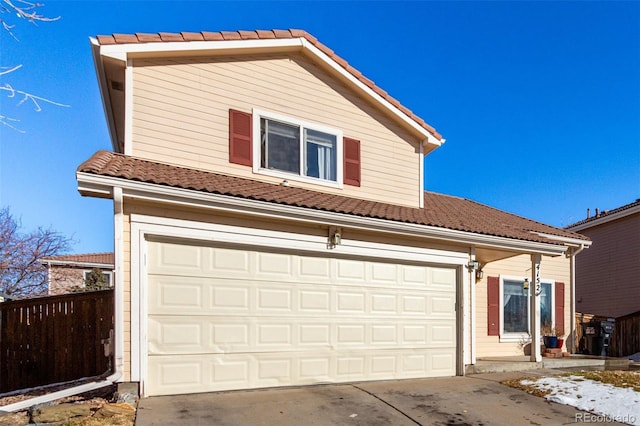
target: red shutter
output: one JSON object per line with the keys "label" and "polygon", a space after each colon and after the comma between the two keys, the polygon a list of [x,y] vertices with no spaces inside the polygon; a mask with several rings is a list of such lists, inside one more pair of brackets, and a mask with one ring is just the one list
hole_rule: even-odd
{"label": "red shutter", "polygon": [[343,138],[344,164],[344,171],[343,169],[344,176],[343,180],[345,185],[360,186],[361,184],[360,147],[360,141],[345,137]]}
{"label": "red shutter", "polygon": [[499,277],[488,277],[487,282],[488,316],[488,336],[500,336],[500,284]]}
{"label": "red shutter", "polygon": [[565,284],[561,282],[555,282],[555,293],[554,297],[555,303],[555,326],[556,332],[559,337],[565,334],[564,320],[565,306]]}
{"label": "red shutter", "polygon": [[231,109],[229,111],[229,162],[248,166],[252,166],[252,114]]}

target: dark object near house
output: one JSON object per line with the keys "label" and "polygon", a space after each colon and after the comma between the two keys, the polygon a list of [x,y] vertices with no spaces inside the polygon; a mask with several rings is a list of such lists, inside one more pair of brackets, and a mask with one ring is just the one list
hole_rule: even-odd
{"label": "dark object near house", "polygon": [[604,356],[608,355],[610,341],[615,327],[615,320],[611,318],[604,320],[593,320],[587,323],[582,323],[583,331],[583,336],[584,342],[581,342],[582,352],[589,355]]}

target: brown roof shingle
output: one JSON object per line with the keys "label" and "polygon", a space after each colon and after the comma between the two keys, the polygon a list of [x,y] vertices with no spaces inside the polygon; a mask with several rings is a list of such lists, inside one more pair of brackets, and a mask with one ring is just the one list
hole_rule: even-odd
{"label": "brown roof shingle", "polygon": [[113,252],[106,252],[102,253],[98,253],[76,254],[65,255],[49,256],[40,260],[47,261],[51,261],[83,263],[102,264],[106,264],[113,265],[115,261]]}
{"label": "brown roof shingle", "polygon": [[129,44],[171,42],[212,41],[235,40],[278,39],[304,38],[329,57],[341,67],[407,116],[439,140],[443,139],[441,134],[419,117],[353,67],[345,60],[304,30],[292,29],[285,30],[273,29],[274,30],[234,31],[204,32],[197,33],[193,32],[149,34],[145,33],[101,35],[95,36],[98,43],[102,45]]}
{"label": "brown roof shingle", "polygon": [[537,232],[569,238],[589,240],[582,235],[547,225],[499,210],[467,199],[430,192],[424,192],[424,208],[414,208],[325,193],[289,186],[285,186],[154,162],[107,151],[99,151],[78,167],[78,172],[118,178],[235,197],[357,216],[422,225],[527,241],[551,243],[556,243],[533,232]]}

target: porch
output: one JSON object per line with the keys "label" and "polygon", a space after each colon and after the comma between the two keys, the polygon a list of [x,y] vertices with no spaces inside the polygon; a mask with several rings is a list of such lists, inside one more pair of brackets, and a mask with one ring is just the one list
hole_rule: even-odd
{"label": "porch", "polygon": [[600,369],[612,370],[616,369],[627,370],[631,368],[632,362],[627,359],[604,357],[599,357],[577,354],[573,354],[569,356],[560,358],[544,358],[539,362],[531,362],[529,356],[507,356],[479,358],[474,365],[467,365],[465,368],[465,375],[474,374],[505,372],[530,370],[539,369],[571,369],[576,368],[593,369],[602,370]]}

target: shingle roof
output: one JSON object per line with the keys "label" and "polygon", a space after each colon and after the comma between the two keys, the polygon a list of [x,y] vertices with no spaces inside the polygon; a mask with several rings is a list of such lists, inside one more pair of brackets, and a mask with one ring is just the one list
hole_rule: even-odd
{"label": "shingle roof", "polygon": [[113,252],[106,252],[102,253],[97,253],[77,254],[63,255],[51,256],[40,259],[44,261],[61,262],[89,263],[92,264],[106,264],[113,265],[115,261]]}
{"label": "shingle roof", "polygon": [[557,243],[535,233],[536,232],[574,239],[589,240],[582,235],[533,221],[467,199],[430,192],[424,192],[424,208],[414,208],[331,194],[289,186],[285,186],[149,161],[107,151],[99,151],[78,167],[78,172],[117,178],[234,197],[364,217],[436,227],[534,242]]}
{"label": "shingle roof", "polygon": [[316,47],[353,76],[388,102],[398,109],[439,140],[443,139],[440,133],[386,92],[352,66],[345,60],[336,54],[330,48],[318,41],[315,37],[303,30],[292,29],[286,30],[273,29],[272,30],[236,31],[202,32],[192,32],[170,33],[162,32],[154,34],[145,33],[125,34],[99,35],[95,37],[100,45],[133,44],[145,43],[176,42],[210,41],[272,39],[303,38]]}
{"label": "shingle roof", "polygon": [[567,226],[566,229],[568,229],[595,221],[600,219],[605,218],[624,211],[640,206],[640,199],[633,202],[611,210],[607,210],[601,211],[596,214],[595,215]]}

